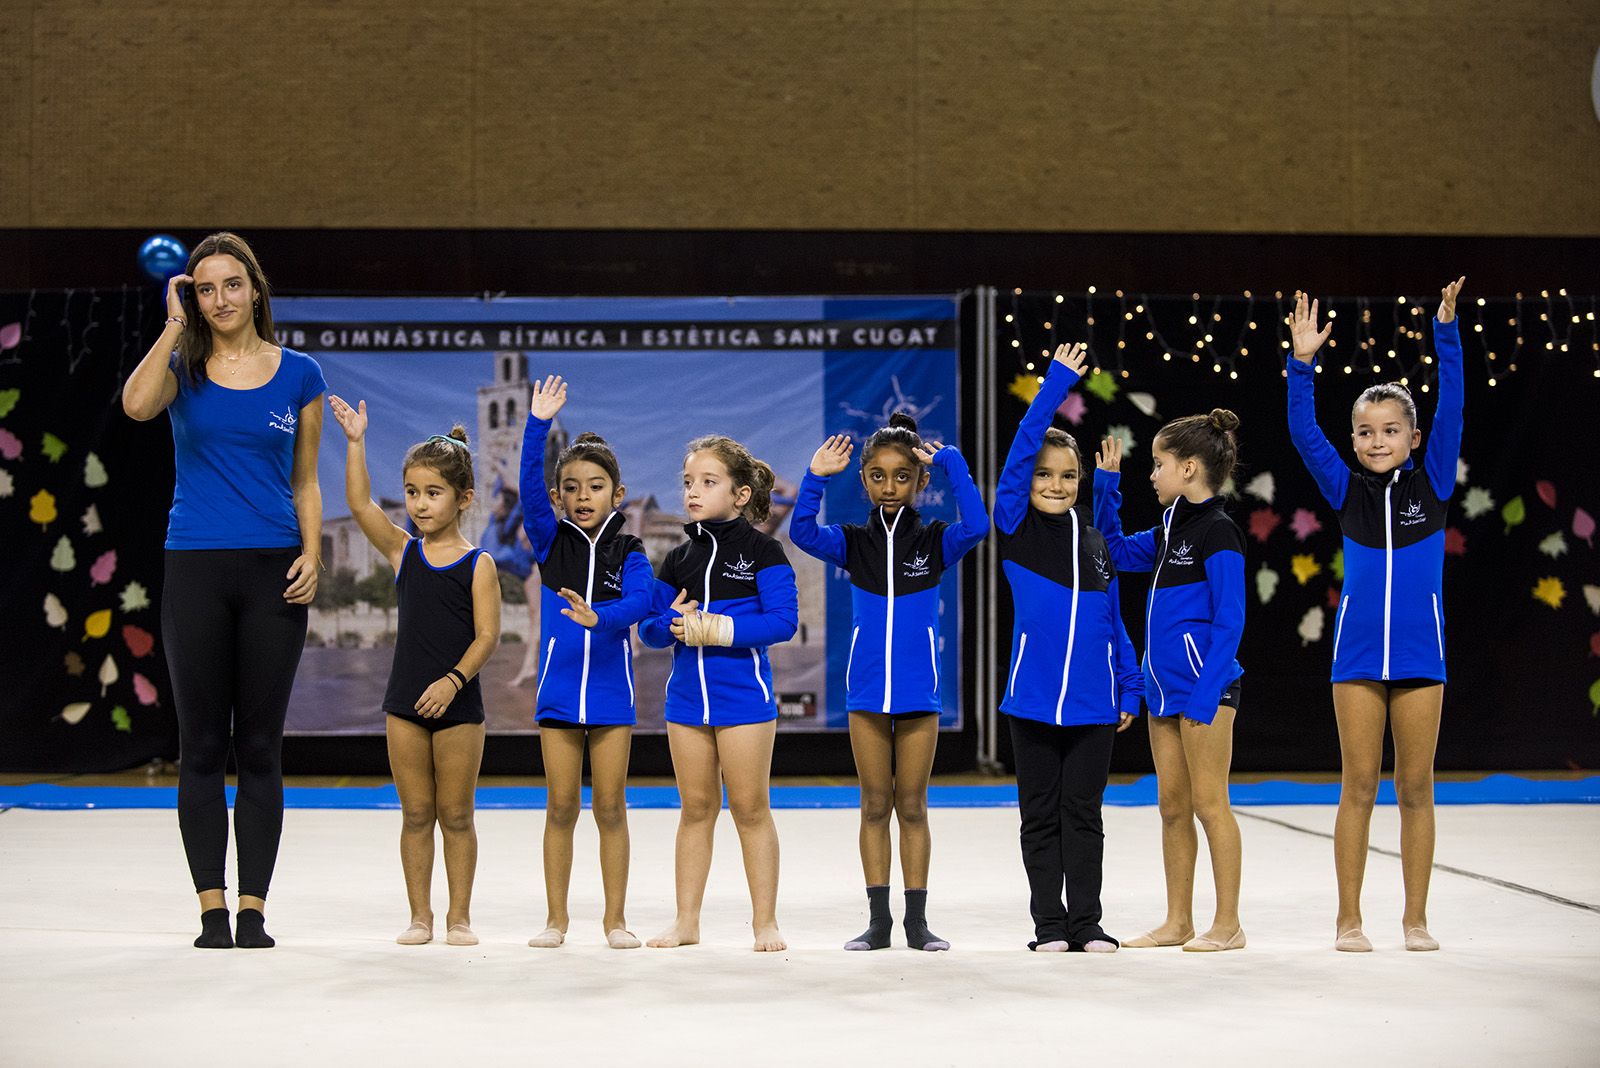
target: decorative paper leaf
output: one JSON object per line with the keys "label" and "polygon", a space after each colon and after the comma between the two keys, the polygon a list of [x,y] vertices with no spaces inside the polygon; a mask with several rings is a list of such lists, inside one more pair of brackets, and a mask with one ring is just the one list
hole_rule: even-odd
{"label": "decorative paper leaf", "polygon": [[1541,501],[1548,507],[1553,509],[1556,505],[1557,497],[1555,485],[1547,480],[1538,480],[1535,486],[1536,492]]}
{"label": "decorative paper leaf", "polygon": [[108,550],[96,559],[90,570],[91,585],[99,585],[109,583],[115,572],[117,561],[117,555],[115,550]]}
{"label": "decorative paper leaf", "polygon": [[1444,550],[1447,555],[1464,556],[1466,551],[1466,537],[1458,528],[1450,527],[1445,530],[1445,539]]}
{"label": "decorative paper leaf", "polygon": [[67,446],[64,441],[52,433],[47,432],[42,435],[40,448],[44,455],[53,463],[57,463],[66,454]]}
{"label": "decorative paper leaf", "polygon": [[1292,571],[1299,584],[1303,586],[1313,577],[1323,570],[1311,554],[1298,554],[1292,557],[1291,564]]}
{"label": "decorative paper leaf", "polygon": [[1600,615],[1600,585],[1587,584],[1582,587],[1584,599],[1593,614]]}
{"label": "decorative paper leaf", "polygon": [[1541,541],[1538,546],[1539,551],[1553,559],[1566,554],[1568,550],[1565,538],[1561,532],[1557,531]]}
{"label": "decorative paper leaf", "polygon": [[48,627],[64,629],[69,617],[62,603],[54,593],[47,593],[44,599],[43,608]]}
{"label": "decorative paper leaf", "polygon": [[97,509],[97,505],[91,504],[82,515],[81,520],[85,536],[91,536],[103,532],[103,527]]}
{"label": "decorative paper leaf", "polygon": [[46,490],[39,490],[30,500],[30,508],[29,517],[30,521],[39,524],[43,530],[58,517],[54,495]]}
{"label": "decorative paper leaf", "polygon": [[1534,598],[1546,604],[1553,609],[1559,609],[1566,595],[1564,584],[1559,577],[1545,577],[1538,581],[1531,594]]}
{"label": "decorative paper leaf", "polygon": [[120,676],[114,658],[109,654],[105,657],[98,674],[98,680],[101,685],[101,696],[104,697],[109,687],[117,681]]}
{"label": "decorative paper leaf", "polygon": [[1261,604],[1269,603],[1275,594],[1280,581],[1280,577],[1277,572],[1262,564],[1255,575],[1256,589]]}
{"label": "decorative paper leaf", "polygon": [[1091,373],[1083,383],[1085,389],[1102,401],[1108,403],[1113,400],[1120,389],[1114,375],[1103,370],[1098,373]]}
{"label": "decorative paper leaf", "polygon": [[121,608],[123,612],[128,613],[149,607],[150,603],[146,588],[136,580],[127,584],[121,594]]}
{"label": "decorative paper leaf", "polygon": [[1588,692],[1588,696],[1592,706],[1592,710],[1591,715],[1600,714],[1600,679],[1597,679],[1591,686]]}
{"label": "decorative paper leaf", "polygon": [[1468,479],[1469,466],[1465,460],[1458,457],[1456,479],[1456,485],[1464,485]]}
{"label": "decorative paper leaf", "polygon": [[1069,421],[1073,426],[1081,425],[1088,406],[1079,392],[1069,392],[1065,400],[1058,406],[1057,413]]}
{"label": "decorative paper leaf", "polygon": [[0,456],[8,460],[14,460],[21,456],[23,449],[23,444],[19,438],[9,430],[0,428]]}
{"label": "decorative paper leaf", "polygon": [[85,621],[85,631],[84,640],[102,638],[108,633],[113,612],[109,609],[103,609],[90,614]]}
{"label": "decorative paper leaf", "polygon": [[130,624],[125,624],[122,628],[122,635],[125,643],[131,654],[136,658],[141,658],[150,654],[153,649],[154,641],[152,634],[140,627]]}
{"label": "decorative paper leaf", "polygon": [[111,719],[116,730],[124,732],[132,733],[131,719],[125,707],[118,705],[111,710]]}
{"label": "decorative paper leaf", "polygon": [[[20,322],[11,322],[0,327],[0,351],[8,350],[16,347],[20,343],[22,330]],[[0,412],[1,417],[7,412]]]}
{"label": "decorative paper leaf", "polygon": [[1273,503],[1275,492],[1275,479],[1271,472],[1264,472],[1254,477],[1245,487],[1245,493],[1264,501],[1268,504]]}
{"label": "decorative paper leaf", "polygon": [[1121,441],[1123,455],[1126,456],[1132,453],[1136,445],[1136,439],[1130,427],[1123,425],[1114,425],[1107,428],[1106,436],[1116,438]]}
{"label": "decorative paper leaf", "polygon": [[14,483],[13,476],[6,470],[0,468],[0,498],[10,498],[14,493]]}
{"label": "decorative paper leaf", "polygon": [[1572,524],[1572,531],[1575,536],[1585,541],[1588,546],[1593,549],[1593,537],[1596,531],[1596,522],[1593,516],[1584,509],[1580,507],[1575,509]]}
{"label": "decorative paper leaf", "polygon": [[85,458],[84,483],[87,488],[101,488],[107,484],[108,478],[106,470],[102,462],[95,453],[91,452]]}
{"label": "decorative paper leaf", "polygon": [[1335,586],[1330,586],[1328,590],[1326,599],[1327,605],[1330,609],[1337,609],[1339,605],[1341,596],[1341,591],[1339,587]]}
{"label": "decorative paper leaf", "polygon": [[91,707],[91,702],[76,702],[64,706],[60,714],[60,718],[70,725],[76,725],[83,719]]}
{"label": "decorative paper leaf", "polygon": [[1591,634],[1589,645],[1591,657],[1600,656],[1600,631]]}
{"label": "decorative paper leaf", "polygon": [[1501,510],[1501,516],[1505,524],[1505,532],[1509,533],[1513,528],[1521,524],[1526,519],[1526,507],[1523,498],[1519,495],[1507,502]]}
{"label": "decorative paper leaf", "polygon": [[1336,550],[1330,562],[1329,568],[1336,580],[1342,584],[1345,578],[1345,561],[1342,547]]}
{"label": "decorative paper leaf", "polygon": [[1144,416],[1157,418],[1156,401],[1152,394],[1145,392],[1133,392],[1128,394],[1128,399]]}
{"label": "decorative paper leaf", "polygon": [[1299,624],[1297,632],[1305,646],[1321,640],[1323,636],[1325,620],[1325,610],[1318,605],[1307,610]]}
{"label": "decorative paper leaf", "polygon": [[1018,373],[1008,386],[1008,392],[1017,397],[1025,404],[1030,404],[1038,394],[1041,384],[1036,375]]}
{"label": "decorative paper leaf", "polygon": [[20,400],[21,393],[20,389],[11,388],[0,391],[0,419],[8,416]]}
{"label": "decorative paper leaf", "polygon": [[1462,510],[1468,519],[1475,519],[1491,511],[1494,507],[1494,501],[1489,491],[1481,487],[1475,487],[1468,490],[1462,501]]}
{"label": "decorative paper leaf", "polygon": [[1280,516],[1270,508],[1260,508],[1252,512],[1249,518],[1248,526],[1249,534],[1259,542],[1265,543],[1273,532],[1282,521]]}
{"label": "decorative paper leaf", "polygon": [[74,550],[68,538],[63,535],[57,543],[53,551],[49,562],[52,569],[64,573],[72,571],[76,566],[76,559]]}
{"label": "decorative paper leaf", "polygon": [[64,667],[68,674],[73,678],[81,677],[86,669],[86,665],[81,656],[75,652],[68,652],[64,658]]}
{"label": "decorative paper leaf", "polygon": [[1308,509],[1297,508],[1290,522],[1290,527],[1296,535],[1297,540],[1304,542],[1309,536],[1322,530],[1323,528],[1315,513]]}
{"label": "decorative paper leaf", "polygon": [[158,694],[154,685],[142,674],[135,672],[132,677],[132,682],[137,700],[142,705],[147,707],[158,703]]}

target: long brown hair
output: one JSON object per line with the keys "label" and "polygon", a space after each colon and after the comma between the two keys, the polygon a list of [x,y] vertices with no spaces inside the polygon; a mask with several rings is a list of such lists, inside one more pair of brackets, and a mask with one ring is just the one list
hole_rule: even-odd
{"label": "long brown hair", "polygon": [[735,487],[744,486],[752,490],[751,498],[740,511],[744,518],[753,523],[763,522],[769,517],[772,491],[775,481],[774,472],[768,464],[754,457],[744,445],[724,435],[707,435],[688,442],[686,458],[701,450],[712,452],[725,466]]}
{"label": "long brown hair", "polygon": [[[268,344],[276,344],[271,307],[270,287],[255,255],[246,241],[234,233],[224,231],[209,235],[199,243],[189,257],[185,273],[191,275],[202,260],[212,255],[229,255],[243,264],[255,295],[253,318],[257,335]],[[182,288],[182,301],[188,322],[179,339],[177,350],[180,360],[179,372],[190,387],[196,385],[208,378],[205,365],[212,351],[212,330],[200,311],[193,284]]]}
{"label": "long brown hair", "polygon": [[1213,494],[1218,493],[1234,471],[1238,456],[1236,429],[1240,424],[1239,417],[1230,410],[1215,408],[1209,414],[1182,417],[1167,423],[1157,434],[1156,441],[1179,460],[1196,458],[1204,469],[1207,483]]}

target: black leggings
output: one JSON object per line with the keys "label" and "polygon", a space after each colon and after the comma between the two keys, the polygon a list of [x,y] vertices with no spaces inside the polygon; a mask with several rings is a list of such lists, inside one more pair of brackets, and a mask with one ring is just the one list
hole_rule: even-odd
{"label": "black leggings", "polygon": [[180,730],[179,825],[196,892],[224,888],[228,832],[225,774],[231,748],[239,774],[234,814],[240,894],[265,898],[275,864],[283,820],[281,748],[287,707],[308,627],[308,607],[283,600],[287,573],[300,549],[167,550],[161,610],[162,632]]}
{"label": "black leggings", "polygon": [[1103,849],[1102,805],[1115,733],[1115,725],[1057,726],[1010,715],[1021,822],[1021,852],[1030,887],[1030,905],[1038,943],[1062,940],[1079,943],[1107,937],[1100,926]]}

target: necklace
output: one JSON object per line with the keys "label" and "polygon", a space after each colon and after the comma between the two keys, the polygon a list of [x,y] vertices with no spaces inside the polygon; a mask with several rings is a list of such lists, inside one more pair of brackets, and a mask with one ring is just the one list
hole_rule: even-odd
{"label": "necklace", "polygon": [[236,375],[239,363],[248,356],[252,356],[259,352],[261,347],[259,341],[257,347],[248,354],[243,353],[235,354],[228,354],[214,353],[212,358],[220,358],[227,361],[225,365],[230,376]]}

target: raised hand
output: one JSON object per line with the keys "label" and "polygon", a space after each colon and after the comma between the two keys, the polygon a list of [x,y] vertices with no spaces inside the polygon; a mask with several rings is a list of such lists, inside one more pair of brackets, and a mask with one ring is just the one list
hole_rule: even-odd
{"label": "raised hand", "polygon": [[1122,446],[1120,438],[1108,436],[1102,439],[1100,450],[1096,454],[1095,460],[1097,468],[1110,472],[1120,472],[1120,463],[1122,455]]}
{"label": "raised hand", "polygon": [[535,382],[530,401],[529,412],[535,419],[546,420],[552,419],[566,403],[567,383],[558,375],[548,375],[542,383]]}
{"label": "raised hand", "polygon": [[568,602],[569,607],[560,610],[561,614],[567,617],[582,626],[591,628],[597,624],[598,616],[592,607],[579,595],[574,591],[566,588],[557,591],[559,595]]}
{"label": "raised hand", "polygon": [[357,442],[362,440],[368,427],[368,420],[365,400],[359,400],[357,408],[351,408],[346,401],[336,395],[329,394],[328,401],[338,423],[345,433],[350,442]]}
{"label": "raised hand", "polygon": [[186,274],[180,274],[169,279],[166,291],[166,305],[168,316],[182,319],[186,319],[187,315],[182,301],[181,286],[193,283],[193,277]]}
{"label": "raised hand", "polygon": [[670,622],[669,627],[675,639],[681,642],[685,640],[685,622],[684,617],[698,611],[698,602],[688,599],[686,590],[680,589],[670,607],[678,616]]}
{"label": "raised hand", "polygon": [[829,437],[814,454],[809,466],[810,473],[823,477],[834,475],[846,469],[853,451],[853,443],[848,435],[838,434]]}
{"label": "raised hand", "polygon": [[1436,317],[1440,323],[1449,323],[1455,319],[1455,313],[1456,299],[1465,281],[1465,276],[1461,276],[1458,280],[1448,285],[1441,290],[1441,303]]}
{"label": "raised hand", "polygon": [[1080,378],[1086,375],[1087,370],[1086,347],[1081,343],[1059,344],[1053,358],[1053,362],[1060,363],[1076,373]]}
{"label": "raised hand", "polygon": [[1316,353],[1331,334],[1331,321],[1319,332],[1316,325],[1318,314],[1318,301],[1312,300],[1307,310],[1307,295],[1297,290],[1295,306],[1291,323],[1291,329],[1294,357],[1302,363],[1311,364]]}
{"label": "raised hand", "polygon": [[945,447],[941,443],[934,441],[928,441],[912,450],[913,454],[922,464],[931,465],[934,461],[935,454]]}

